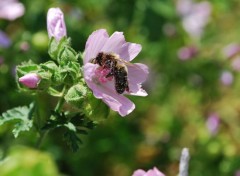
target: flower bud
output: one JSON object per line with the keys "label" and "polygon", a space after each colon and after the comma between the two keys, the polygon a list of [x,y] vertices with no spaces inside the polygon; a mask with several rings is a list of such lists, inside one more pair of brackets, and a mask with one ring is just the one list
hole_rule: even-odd
{"label": "flower bud", "polygon": [[41,79],[36,73],[29,73],[19,78],[19,82],[25,86],[29,88],[37,88],[38,86],[38,84]]}
{"label": "flower bud", "polygon": [[66,28],[64,20],[64,15],[60,8],[51,8],[48,10],[47,17],[47,27],[49,38],[53,37],[58,41],[65,36],[66,36]]}

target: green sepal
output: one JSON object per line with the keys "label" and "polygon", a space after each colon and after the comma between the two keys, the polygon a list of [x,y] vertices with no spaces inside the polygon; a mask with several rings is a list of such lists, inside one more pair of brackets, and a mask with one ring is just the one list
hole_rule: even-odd
{"label": "green sepal", "polygon": [[47,90],[49,86],[50,88],[51,84],[51,81],[52,73],[43,71],[39,71],[37,74],[40,76],[41,80],[38,84],[38,85],[37,89],[42,90]]}
{"label": "green sepal", "polygon": [[67,45],[66,45],[62,47],[61,48],[58,54],[58,62],[60,65],[64,65],[70,61],[77,62],[77,54],[75,50],[69,46]]}
{"label": "green sepal", "polygon": [[76,107],[77,108],[81,109],[85,99],[86,99],[87,93],[88,95],[88,90],[85,85],[84,85],[81,83],[78,84],[73,86],[69,89],[64,98],[66,101],[68,103]]}
{"label": "green sepal", "polygon": [[31,61],[21,63],[21,65],[18,65],[16,68],[16,73],[18,78],[19,78],[29,73],[33,72],[37,72],[39,70],[39,66],[36,64],[35,64],[30,60]]}
{"label": "green sepal", "polygon": [[34,64],[30,59],[28,62],[24,62],[20,64],[22,65],[18,65],[16,68],[16,82],[19,89],[24,90],[30,90],[24,86],[23,85],[19,83],[18,79],[23,76],[29,73],[37,73],[40,69],[40,67],[36,64]]}
{"label": "green sepal", "polygon": [[57,66],[55,62],[51,61],[47,61],[49,62],[46,62],[42,64],[40,64],[40,66],[42,69],[43,70],[49,73],[51,73],[51,83],[55,86],[60,85],[63,81],[63,79],[62,78],[59,70],[60,70],[58,66]]}
{"label": "green sepal", "polygon": [[81,77],[80,66],[77,62],[68,62],[67,65],[62,65],[59,70],[60,71],[60,75],[64,83],[64,84],[71,85],[72,85],[79,82]]}
{"label": "green sepal", "polygon": [[95,98],[92,93],[88,93],[87,99],[84,103],[84,104],[83,108],[82,106],[83,112],[90,120],[97,122],[103,121],[108,117],[110,110],[109,108],[102,100],[98,99]]}
{"label": "green sepal", "polygon": [[57,69],[58,71],[58,67],[55,62],[51,61],[50,61],[40,64],[40,67],[46,71],[48,71],[52,73],[54,73]]}
{"label": "green sepal", "polygon": [[63,93],[58,91],[58,90],[55,89],[51,87],[50,86],[47,90],[47,93],[52,96],[57,97],[62,97]]}
{"label": "green sepal", "polygon": [[52,37],[49,42],[48,51],[48,52],[50,56],[53,60],[57,60],[58,58],[59,50],[60,52],[61,48],[65,46],[66,45],[70,45],[70,39],[68,39],[65,37],[61,38],[60,42],[59,40],[58,42],[54,37]]}

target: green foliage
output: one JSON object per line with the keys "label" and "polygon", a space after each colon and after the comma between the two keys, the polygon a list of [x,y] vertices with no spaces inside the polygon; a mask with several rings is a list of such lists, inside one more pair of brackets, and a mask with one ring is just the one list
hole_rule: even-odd
{"label": "green foliage", "polygon": [[3,116],[0,116],[0,125],[2,125],[5,123],[10,122],[15,124],[14,126],[13,133],[15,138],[17,138],[20,132],[25,131],[29,131],[33,124],[32,119],[32,114],[34,107],[31,103],[29,107],[25,106],[21,107],[18,107],[8,110],[1,115]]}
{"label": "green foliage", "polygon": [[[191,38],[183,28],[181,19],[176,10],[176,1],[152,0],[104,0],[100,2],[96,0],[45,1],[39,0],[30,1],[22,0],[25,7],[25,12],[24,16],[13,21],[1,20],[0,24],[1,30],[6,32],[13,42],[9,48],[0,48],[0,55],[4,58],[4,62],[0,61],[0,113],[4,112],[13,107],[28,104],[32,101],[31,91],[17,92],[16,84],[12,72],[15,66],[30,59],[33,61],[16,67],[18,77],[30,72],[51,75],[49,88],[43,92],[55,97],[51,98],[41,91],[39,103],[53,109],[58,99],[64,96],[69,96],[69,103],[65,103],[62,107],[65,112],[70,114],[64,114],[65,118],[52,114],[55,118],[51,119],[46,109],[37,109],[36,112],[46,115],[47,123],[45,127],[51,131],[44,141],[43,148],[51,153],[63,175],[78,175],[97,176],[113,175],[122,176],[131,175],[135,169],[141,168],[147,170],[155,166],[168,175],[177,175],[180,150],[184,147],[189,147],[191,156],[189,171],[189,175],[198,176],[203,175],[207,176],[218,175],[223,176],[234,175],[239,169],[240,153],[239,149],[240,97],[240,81],[239,70],[232,69],[233,61],[239,57],[239,53],[230,59],[226,59],[222,49],[230,43],[240,43],[240,32],[239,14],[240,3],[236,0],[221,1],[217,0],[208,1],[212,6],[212,14],[201,38],[197,39]],[[138,43],[142,45],[142,52],[132,61],[146,63],[150,68],[149,78],[144,86],[148,93],[146,98],[131,97],[137,107],[133,113],[126,118],[121,118],[113,112],[110,113],[108,120],[90,132],[88,128],[96,126],[93,122],[88,124],[79,113],[81,106],[81,96],[74,99],[70,90],[73,86],[78,84],[82,77],[82,73],[77,64],[83,65],[79,54],[68,48],[70,41],[63,38],[59,43],[52,38],[49,44],[51,62],[47,53],[46,14],[48,7],[58,6],[64,11],[68,37],[72,38],[71,47],[78,51],[84,51],[88,36],[94,31],[101,28],[105,28],[111,33],[115,31],[123,31],[127,41]],[[9,148],[14,142],[34,145],[36,133],[31,132],[13,141],[8,138],[8,125],[0,126],[0,156],[4,148]],[[84,115],[94,119],[101,113],[105,113],[104,118],[108,116],[108,111],[97,107],[102,106],[99,100],[84,105]],[[188,60],[181,61],[178,56],[179,49],[185,46],[192,46],[197,47],[198,51],[196,55]],[[217,113],[220,119],[217,134],[211,134],[206,125],[208,116],[213,112]],[[76,137],[80,138],[84,144],[77,153],[73,153],[66,148],[62,138],[65,133],[70,145],[75,149],[80,146]],[[223,85],[220,77],[222,72],[227,70],[232,74],[234,82],[230,85]],[[21,157],[8,163],[12,164],[26,156],[35,160],[35,156],[31,153],[22,153]],[[42,172],[50,170],[51,166],[46,166],[41,170]],[[67,84],[66,92],[62,91],[63,84]],[[23,166],[19,166],[15,171],[20,173]],[[30,170],[31,165],[25,170],[24,175]],[[71,62],[65,63],[69,55]],[[73,110],[78,116],[70,115]],[[89,132],[87,140],[83,136]],[[70,128],[72,123],[76,128]],[[4,166],[1,171],[8,168]],[[40,90],[34,90],[37,94]],[[95,100],[90,96],[89,100]],[[30,175],[36,175],[36,171]],[[18,120],[8,121],[13,122]]]}
{"label": "green foliage", "polygon": [[59,173],[57,168],[51,155],[45,152],[41,152],[34,149],[29,148],[21,146],[13,146],[15,147],[11,147],[8,153],[8,156],[2,161],[0,163],[1,176],[22,176],[20,175],[29,176],[59,176]]}
{"label": "green foliage", "polygon": [[92,121],[87,118],[82,114],[78,113],[74,114],[69,114],[59,113],[53,110],[51,118],[47,121],[46,125],[40,130],[44,131],[49,130],[53,130],[57,128],[63,128],[63,138],[67,143],[73,152],[75,152],[79,150],[79,145],[83,143],[79,136],[80,135],[88,135],[87,130],[93,129],[96,125],[95,122]]}
{"label": "green foliage", "polygon": [[83,102],[87,100],[87,95],[89,91],[86,87],[87,86],[82,84],[84,83],[79,83],[75,85],[74,85],[71,87],[70,88],[64,97],[64,98],[66,101],[68,103],[80,109],[83,107]]}

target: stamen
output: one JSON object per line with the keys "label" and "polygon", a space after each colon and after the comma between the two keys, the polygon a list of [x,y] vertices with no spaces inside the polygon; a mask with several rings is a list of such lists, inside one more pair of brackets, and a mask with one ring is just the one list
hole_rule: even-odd
{"label": "stamen", "polygon": [[110,69],[101,67],[98,67],[95,71],[96,78],[98,79],[99,83],[105,83],[109,81],[112,81],[113,77],[111,76],[106,78],[107,74],[108,75],[110,71]]}

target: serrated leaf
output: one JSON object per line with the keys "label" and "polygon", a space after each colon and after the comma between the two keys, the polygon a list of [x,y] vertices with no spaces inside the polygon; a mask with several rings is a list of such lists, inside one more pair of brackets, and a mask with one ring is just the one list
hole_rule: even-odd
{"label": "serrated leaf", "polygon": [[66,140],[68,145],[70,146],[73,152],[79,151],[78,150],[79,148],[79,144],[83,144],[82,143],[81,139],[77,136],[75,132],[68,130],[64,135],[64,140]]}
{"label": "serrated leaf", "polygon": [[33,123],[31,119],[31,118],[33,107],[32,103],[29,107],[25,106],[21,107],[17,107],[9,110],[2,114],[2,116],[0,116],[0,125],[2,125],[7,122],[15,122],[14,128],[12,132],[13,132],[15,138],[18,137],[19,133],[23,131],[27,131],[31,128]]}
{"label": "serrated leaf", "polygon": [[77,133],[80,134],[87,135],[89,133],[85,130],[81,129],[77,129]]}

